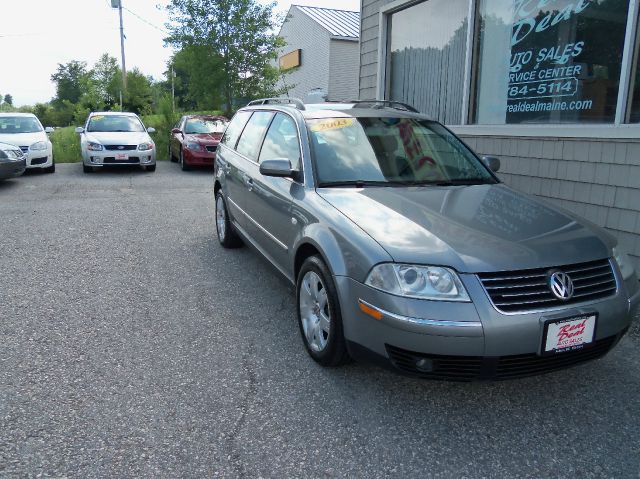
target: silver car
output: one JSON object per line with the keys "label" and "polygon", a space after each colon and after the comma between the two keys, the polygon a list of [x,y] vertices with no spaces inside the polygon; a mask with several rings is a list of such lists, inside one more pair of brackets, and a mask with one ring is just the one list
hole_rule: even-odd
{"label": "silver car", "polygon": [[0,142],[0,180],[9,179],[22,175],[26,169],[26,157],[20,147],[10,144]]}
{"label": "silver car", "polygon": [[219,243],[228,248],[247,242],[264,255],[296,288],[296,303],[302,339],[311,357],[324,366],[336,366],[352,358],[367,359],[416,376],[456,380],[507,379],[543,373],[601,357],[614,347],[629,327],[640,300],[639,283],[631,261],[606,231],[542,200],[514,191],[497,179],[498,158],[478,158],[461,140],[439,123],[428,119],[406,105],[390,102],[359,102],[347,104],[304,105],[296,100],[268,99],[254,102],[239,111],[228,126],[217,152],[215,183],[216,224]]}
{"label": "silver car", "polygon": [[105,166],[138,166],[148,171],[156,171],[156,149],[155,144],[150,135],[155,132],[155,128],[146,128],[138,116],[134,113],[122,112],[93,112],[88,116],[85,126],[76,128],[76,133],[80,134],[80,142],[84,172],[89,173]]}

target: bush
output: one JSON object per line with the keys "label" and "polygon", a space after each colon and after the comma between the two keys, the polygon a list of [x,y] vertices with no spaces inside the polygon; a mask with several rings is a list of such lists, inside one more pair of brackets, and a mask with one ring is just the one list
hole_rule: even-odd
{"label": "bush", "polygon": [[50,139],[53,145],[53,154],[56,163],[70,163],[79,162],[82,160],[79,135],[75,133],[75,127],[66,127],[64,128],[59,128],[50,134]]}

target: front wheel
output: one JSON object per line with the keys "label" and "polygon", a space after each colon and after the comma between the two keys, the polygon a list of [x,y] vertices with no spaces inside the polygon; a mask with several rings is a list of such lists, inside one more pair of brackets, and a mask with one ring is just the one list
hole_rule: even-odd
{"label": "front wheel", "polygon": [[216,196],[215,210],[216,218],[216,228],[218,239],[221,245],[226,248],[236,248],[242,245],[242,241],[241,240],[235,231],[229,219],[225,201],[221,190],[219,190]]}
{"label": "front wheel", "polygon": [[44,173],[54,173],[55,171],[55,163],[56,162],[52,161],[52,165],[43,169]]}
{"label": "front wheel", "polygon": [[342,321],[337,292],[328,268],[319,256],[311,256],[305,260],[298,275],[296,287],[297,309],[300,331],[306,348],[310,356],[321,365],[327,367],[333,367],[345,364],[350,360],[345,343]]}
{"label": "front wheel", "polygon": [[149,165],[145,167],[145,171],[152,172],[156,171],[156,166],[155,164],[153,165]]}
{"label": "front wheel", "polygon": [[181,148],[180,153],[179,163],[182,171],[187,171],[190,169],[189,165],[185,162],[183,150]]}
{"label": "front wheel", "polygon": [[83,172],[86,173],[91,173],[95,170],[92,169],[94,168],[83,163]]}

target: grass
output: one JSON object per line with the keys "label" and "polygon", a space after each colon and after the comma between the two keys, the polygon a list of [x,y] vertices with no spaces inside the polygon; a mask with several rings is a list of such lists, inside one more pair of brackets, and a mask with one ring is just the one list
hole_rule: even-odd
{"label": "grass", "polygon": [[[66,127],[56,129],[49,137],[53,145],[53,152],[56,163],[73,163],[82,161],[79,136],[75,131],[75,127]],[[155,128],[156,132],[151,135],[156,145],[157,161],[168,160],[168,151],[170,131],[174,123],[179,117],[171,118],[167,118],[167,115],[157,114],[142,117],[145,126]],[[221,114],[218,112],[207,112],[204,114]]]}

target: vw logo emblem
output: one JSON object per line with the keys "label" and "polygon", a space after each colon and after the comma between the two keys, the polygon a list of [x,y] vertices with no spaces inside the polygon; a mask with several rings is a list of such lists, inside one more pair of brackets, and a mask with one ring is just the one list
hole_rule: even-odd
{"label": "vw logo emblem", "polygon": [[564,301],[568,300],[572,298],[574,293],[574,286],[573,282],[570,277],[565,273],[560,271],[556,271],[551,274],[549,281],[549,286],[551,291],[554,295],[557,298]]}
{"label": "vw logo emblem", "polygon": [[118,146],[118,150],[123,150],[124,148],[124,146]]}

